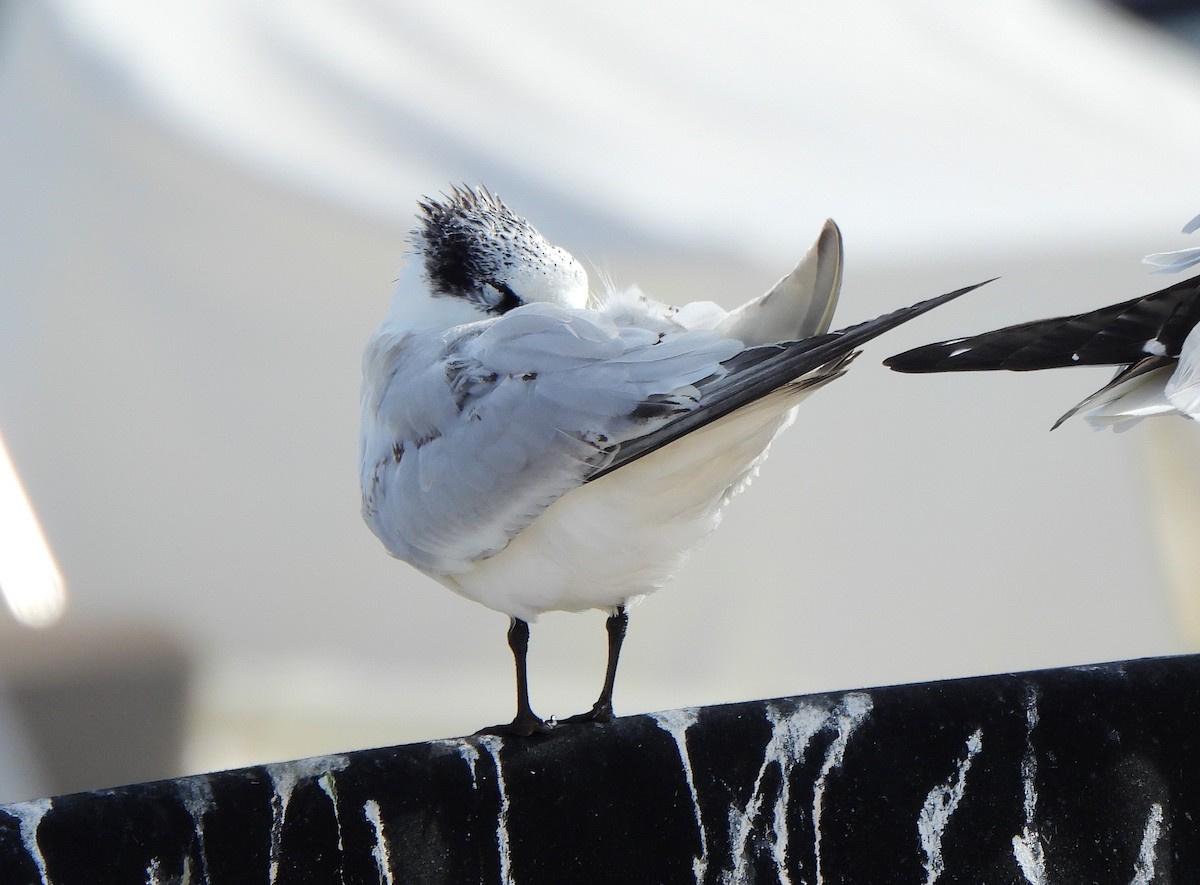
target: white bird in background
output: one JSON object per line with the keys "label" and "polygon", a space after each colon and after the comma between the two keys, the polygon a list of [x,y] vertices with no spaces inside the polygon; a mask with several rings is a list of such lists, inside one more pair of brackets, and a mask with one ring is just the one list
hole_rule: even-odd
{"label": "white bird in background", "polygon": [[[1026,371],[1073,366],[1118,366],[1114,379],[1060,416],[1052,430],[1080,411],[1096,429],[1126,430],[1147,416],[1172,414],[1200,420],[1200,276],[1138,298],[1084,313],[1018,324],[975,335],[925,345],[885,359],[884,364],[899,372],[918,373],[1001,370]],[[1145,262],[1162,265],[1162,271],[1177,271],[1200,262],[1200,248],[1147,256]],[[1200,215],[1183,229],[1187,233],[1200,227]]]}
{"label": "white bird in background", "polygon": [[457,188],[441,200],[425,200],[412,240],[415,259],[399,281],[390,313],[365,350],[362,403],[361,480],[364,519],[388,550],[456,592],[511,617],[508,639],[517,667],[517,713],[513,722],[490,730],[525,735],[550,728],[530,707],[526,671],[529,623],[546,611],[606,610],[609,651],[604,687],[592,710],[563,722],[611,720],[613,684],[630,605],[666,583],[694,546],[717,526],[723,505],[752,479],[774,436],[794,419],[794,408],[808,393],[842,375],[863,342],[973,288],[963,289],[837,332],[827,333],[841,283],[842,254],[839,230],[829,221],[802,262],[767,293],[730,313],[707,301],[678,308],[650,300],[635,288],[589,295],[587,275],[580,264],[486,190]]}

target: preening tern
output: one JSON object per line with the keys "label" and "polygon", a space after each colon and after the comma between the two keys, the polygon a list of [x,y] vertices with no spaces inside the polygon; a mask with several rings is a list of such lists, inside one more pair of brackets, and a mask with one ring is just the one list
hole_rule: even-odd
{"label": "preening tern", "polygon": [[438,199],[424,199],[412,238],[413,260],[398,283],[390,312],[365,349],[362,400],[361,481],[364,519],[389,551],[458,593],[511,617],[508,639],[517,673],[517,715],[495,731],[525,735],[550,728],[530,707],[526,671],[529,623],[546,611],[606,610],[609,651],[603,691],[590,711],[563,722],[611,720],[613,684],[630,605],[665,584],[700,539],[716,528],[723,505],[753,478],[775,434],[793,421],[795,407],[806,395],[843,374],[862,343],[969,290],[971,286],[829,334],[842,274],[841,234],[830,220],[803,260],[768,292],[730,313],[707,301],[676,308],[649,299],[635,288],[591,294],[584,267],[485,189],[460,187]]}

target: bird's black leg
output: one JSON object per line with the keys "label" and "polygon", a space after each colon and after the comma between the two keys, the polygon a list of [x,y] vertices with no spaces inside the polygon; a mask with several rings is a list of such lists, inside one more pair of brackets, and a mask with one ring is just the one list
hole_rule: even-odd
{"label": "bird's black leg", "polygon": [[513,721],[505,725],[498,725],[482,729],[476,734],[494,734],[528,736],[534,733],[549,732],[552,728],[532,711],[529,699],[527,668],[527,656],[529,640],[529,626],[527,622],[513,617],[507,635],[509,645],[514,657],[517,687],[517,712]]}
{"label": "bird's black leg", "polygon": [[620,653],[628,625],[628,615],[624,606],[619,606],[607,620],[606,625],[608,636],[608,655],[604,685],[598,699],[589,712],[580,714],[561,720],[562,724],[589,722],[607,723],[613,719],[612,698]]}

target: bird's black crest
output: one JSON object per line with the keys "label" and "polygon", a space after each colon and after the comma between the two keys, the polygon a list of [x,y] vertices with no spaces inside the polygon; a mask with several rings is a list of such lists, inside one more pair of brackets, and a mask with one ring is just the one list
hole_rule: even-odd
{"label": "bird's black crest", "polygon": [[435,294],[466,298],[475,301],[493,313],[503,313],[521,304],[522,300],[503,280],[505,268],[516,261],[531,237],[541,237],[527,220],[515,213],[496,196],[482,187],[470,188],[456,187],[441,199],[426,198],[418,202],[421,212],[419,227],[413,232],[413,244],[423,259],[426,276]]}

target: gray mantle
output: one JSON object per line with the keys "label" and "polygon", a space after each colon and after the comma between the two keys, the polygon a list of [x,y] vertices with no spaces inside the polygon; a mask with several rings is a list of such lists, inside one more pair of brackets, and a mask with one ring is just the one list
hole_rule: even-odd
{"label": "gray mantle", "polygon": [[413,882],[620,883],[1118,883],[1122,885],[1194,881],[1200,869],[1200,656],[1184,656],[815,695],[620,718],[609,726],[575,726],[534,739],[473,737],[357,752],[0,806],[0,882],[4,885],[231,883],[409,883]]}

